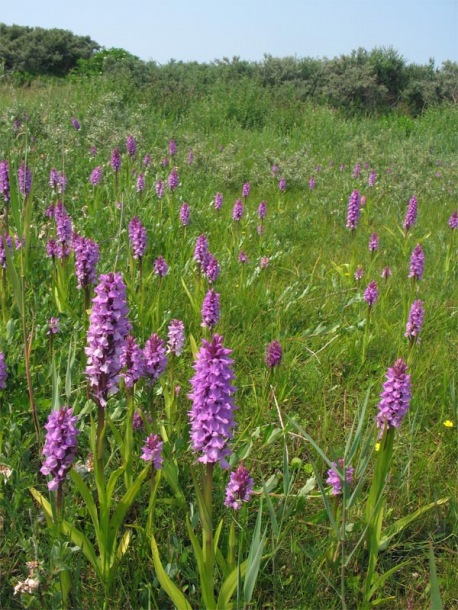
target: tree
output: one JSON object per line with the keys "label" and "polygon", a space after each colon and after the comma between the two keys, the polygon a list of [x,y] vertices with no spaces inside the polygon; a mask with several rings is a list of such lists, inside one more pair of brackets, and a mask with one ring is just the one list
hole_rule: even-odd
{"label": "tree", "polygon": [[90,58],[95,51],[101,47],[88,36],[76,36],[68,30],[36,28],[14,25],[10,26],[0,23],[0,63],[4,63],[5,72],[17,72],[28,73],[34,76],[45,75],[64,77],[77,65],[78,60]]}

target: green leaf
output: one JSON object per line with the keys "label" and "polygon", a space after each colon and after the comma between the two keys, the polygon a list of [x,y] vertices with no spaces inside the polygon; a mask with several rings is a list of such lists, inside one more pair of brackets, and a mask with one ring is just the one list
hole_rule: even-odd
{"label": "green leaf", "polygon": [[7,268],[6,266],[7,273],[10,283],[12,287],[14,299],[16,305],[19,311],[20,316],[23,317],[25,314],[24,295],[23,296],[22,284],[15,267],[13,258],[5,241],[5,237],[0,237],[0,238],[4,240],[4,250],[7,262]]}
{"label": "green leaf", "polygon": [[291,419],[291,424],[296,427],[305,440],[309,442],[314,448],[326,464],[331,468],[334,467],[332,463],[327,457],[317,443],[313,439],[310,435],[307,434],[299,424],[295,421]]}
{"label": "green leaf", "polygon": [[[98,577],[103,582],[104,580],[99,560],[97,557],[95,550],[93,546],[84,534],[72,526],[63,519],[60,523],[60,529],[65,535],[69,536],[73,543],[79,547],[89,562],[92,566]],[[36,502],[41,506],[48,518],[52,520],[53,516],[52,508],[49,502],[38,491],[33,488],[29,488],[30,491]]]}
{"label": "green leaf", "polygon": [[371,602],[371,606],[375,606],[373,607],[379,606],[383,606],[387,604],[389,602],[393,602],[396,598],[393,596],[389,596],[384,598],[379,598]]}
{"label": "green leaf", "polygon": [[200,311],[199,310],[198,306],[197,306],[194,298],[186,285],[186,284],[183,277],[182,276],[181,281],[182,285],[194,311],[198,313]]}
{"label": "green leaf", "polygon": [[219,540],[223,525],[223,520],[221,519],[216,530],[214,534],[213,541],[214,553],[215,551],[215,554],[218,549]]}
{"label": "green leaf", "polygon": [[183,594],[173,582],[167,574],[164,569],[161,562],[157,545],[157,544],[153,535],[151,537],[151,546],[153,558],[153,561],[157,577],[163,589],[177,609],[184,610],[192,610],[191,606],[186,598]]}
{"label": "green leaf", "polygon": [[91,450],[94,457],[94,477],[97,490],[98,498],[100,507],[104,507],[105,503],[106,492],[105,485],[104,473],[100,471],[99,464],[97,458],[97,435],[96,424],[91,414],[91,425],[89,437]]}
{"label": "green leaf", "polygon": [[366,507],[366,522],[369,523],[375,518],[381,501],[391,463],[393,448],[395,428],[389,428],[384,432],[374,468],[374,472],[371,487],[368,496]]}
{"label": "green leaf", "polygon": [[130,541],[132,531],[131,529],[127,529],[124,534],[119,544],[117,549],[115,558],[116,560],[116,564],[118,564],[121,560],[128,548]]}
{"label": "green leaf", "polygon": [[286,498],[289,494],[292,483],[292,480],[290,476],[288,454],[286,445],[286,441],[284,441],[283,452],[283,493]]}
{"label": "green leaf", "polygon": [[214,603],[215,605],[213,588],[214,584],[213,579],[207,575],[207,568],[203,552],[198,540],[192,528],[188,515],[186,515],[186,524],[188,532],[190,538],[197,563],[201,587],[201,595],[207,609],[214,608]]}
{"label": "green leaf", "polygon": [[386,550],[392,538],[399,533],[406,527],[427,511],[437,506],[439,506],[448,502],[450,498],[442,498],[423,507],[405,517],[398,520],[391,526],[387,529],[385,534],[381,537],[378,548],[381,551]]}
{"label": "green leaf", "polygon": [[9,165],[10,174],[9,178],[10,192],[10,210],[11,210],[17,234],[21,236],[23,235],[22,217],[22,200],[19,196],[18,191],[16,187],[16,177],[13,173],[13,168],[11,162]]}
{"label": "green leaf", "polygon": [[110,522],[110,531],[113,538],[115,537],[120,527],[140,488],[150,471],[151,466],[149,464],[138,476],[133,484],[126,492],[118,504],[114,512]]}
{"label": "green leaf", "polygon": [[273,505],[271,498],[265,485],[263,485],[264,496],[266,500],[269,513],[271,521],[272,529],[273,532],[276,538],[279,534],[279,529],[278,522]]}
{"label": "green leaf", "polygon": [[[374,579],[373,585],[369,592],[369,599],[371,599],[375,592],[383,586],[387,579],[397,572],[397,571],[401,569],[410,563],[409,561],[405,561],[396,565],[392,568],[386,572]],[[376,605],[374,601],[372,605]]]}
{"label": "green leaf", "polygon": [[230,610],[232,607],[231,598],[236,588],[240,578],[245,576],[247,568],[247,564],[248,560],[245,560],[240,566],[236,566],[222,584],[218,598],[217,605],[217,609]]}
{"label": "green leaf", "polygon": [[110,508],[111,502],[116,484],[119,478],[123,473],[127,465],[123,464],[122,466],[115,470],[111,472],[107,485],[106,491],[107,497],[107,504]]}
{"label": "green leaf", "polygon": [[252,596],[259,571],[261,559],[267,532],[267,527],[265,530],[262,537],[260,537],[262,517],[262,498],[261,500],[259,510],[247,560],[247,567],[246,576],[244,580],[244,587],[243,591],[244,595],[244,601],[246,604],[250,603]]}
{"label": "green leaf", "polygon": [[124,442],[124,440],[122,436],[113,422],[110,417],[110,415],[107,411],[107,420],[111,431],[114,437],[116,442],[116,446],[119,447],[123,446]]}
{"label": "green leaf", "polygon": [[218,547],[215,551],[215,558],[220,569],[222,573],[222,577],[224,578],[228,577],[231,571],[226,560],[221,552],[219,548]]}
{"label": "green leaf", "polygon": [[307,480],[305,484],[299,491],[297,495],[302,497],[307,496],[314,490],[317,484],[316,478],[313,476],[308,479]]}
{"label": "green leaf", "polygon": [[82,497],[91,518],[97,538],[99,538],[100,530],[98,514],[96,505],[91,492],[89,488],[79,473],[73,468],[69,471],[69,476],[73,482],[76,488]]}
{"label": "green leaf", "polygon": [[59,388],[60,380],[57,374],[55,359],[53,357],[52,364],[52,410],[60,410],[60,393]]}
{"label": "green leaf", "polygon": [[193,335],[191,334],[190,333],[189,338],[190,343],[193,359],[195,360],[199,351],[199,349],[196,341]]}
{"label": "green leaf", "polygon": [[336,521],[333,511],[330,505],[329,498],[328,494],[324,486],[317,467],[313,459],[309,455],[309,461],[312,466],[315,476],[316,481],[320,490],[327,516],[336,535],[339,536],[339,526]]}
{"label": "green leaf", "polygon": [[431,604],[431,610],[443,610],[443,607],[440,592],[435,560],[433,546],[431,540],[429,543],[429,553],[430,575],[430,582]]}
{"label": "green leaf", "polygon": [[[352,425],[352,433],[355,421],[359,422],[358,423],[355,434],[350,434],[348,438],[347,446],[345,451],[346,461],[349,465],[352,462],[353,458],[356,454],[360,445],[362,444],[362,429],[365,422],[365,417],[372,387],[372,385],[369,385],[363,403],[362,407],[360,412],[358,412]],[[352,436],[353,438],[353,442],[351,442]]]}
{"label": "green leaf", "polygon": [[164,461],[162,468],[162,475],[163,477],[174,492],[175,497],[179,502],[182,507],[186,508],[187,504],[183,492],[180,487],[179,483],[178,472],[178,468],[175,460],[169,459]]}
{"label": "green leaf", "polygon": [[197,563],[200,577],[205,573],[205,566],[203,552],[199,542],[194,532],[191,524],[188,515],[186,515],[186,525],[188,532],[188,534],[192,544],[194,553]]}
{"label": "green leaf", "polygon": [[70,400],[72,385],[72,372],[75,360],[76,354],[76,336],[74,341],[70,343],[70,347],[68,356],[66,373],[65,382],[65,394],[68,403]]}

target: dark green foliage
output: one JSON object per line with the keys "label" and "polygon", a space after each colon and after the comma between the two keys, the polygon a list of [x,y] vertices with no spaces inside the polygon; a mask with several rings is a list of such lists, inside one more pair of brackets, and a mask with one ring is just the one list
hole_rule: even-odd
{"label": "dark green foliage", "polygon": [[10,26],[0,23],[0,60],[4,65],[4,69],[8,72],[26,73],[35,76],[42,75],[62,77],[67,75],[77,64],[79,59],[88,59],[100,46],[88,36],[77,36],[67,30],[38,28],[14,25]]}
{"label": "dark green foliage", "polygon": [[[416,116],[426,108],[445,101],[456,103],[458,96],[458,64],[449,60],[441,68],[436,68],[432,59],[427,65],[408,64],[394,48],[375,48],[370,51],[360,48],[348,54],[330,59],[264,56],[261,62],[249,62],[238,57],[217,59],[207,64],[171,60],[162,66],[153,61],[145,62],[121,48],[102,49],[88,37],[76,36],[69,31],[0,24],[0,60],[4,72],[15,86],[29,85],[36,76],[44,76],[101,79],[104,87],[122,94],[125,99],[142,94],[148,102],[154,101],[164,117],[178,118],[183,116],[194,102],[201,101],[206,105],[211,98],[217,104],[213,108],[218,117],[246,128],[263,127],[269,114],[291,110],[297,115],[303,102],[321,103],[350,115],[361,114],[386,114],[392,112]],[[295,126],[290,111],[284,121],[283,131],[287,132]]]}

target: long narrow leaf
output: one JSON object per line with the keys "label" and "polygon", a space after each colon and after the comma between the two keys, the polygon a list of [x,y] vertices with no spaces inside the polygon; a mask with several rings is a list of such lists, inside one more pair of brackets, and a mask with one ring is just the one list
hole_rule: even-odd
{"label": "long narrow leaf", "polygon": [[260,541],[255,547],[255,552],[252,557],[247,560],[246,576],[244,582],[244,597],[245,603],[249,604],[251,600],[258,575],[267,533],[267,528],[266,528]]}
{"label": "long narrow leaf", "polygon": [[59,390],[60,380],[57,372],[56,363],[53,357],[52,364],[52,410],[60,410],[60,388]]}
{"label": "long narrow leaf", "polygon": [[264,497],[265,497],[271,521],[272,529],[273,532],[276,538],[279,534],[279,529],[278,522],[273,505],[272,501],[268,492],[266,488],[265,484],[263,484]]}
{"label": "long narrow leaf", "polygon": [[118,546],[115,557],[116,561],[116,565],[117,564],[119,563],[126,552],[130,542],[132,531],[131,529],[127,529],[124,534]]}
{"label": "long narrow leaf", "polygon": [[23,294],[21,281],[16,270],[13,258],[9,250],[9,248],[3,235],[0,239],[4,239],[4,250],[7,262],[7,273],[12,289],[15,303],[19,311],[20,316],[23,317],[25,313],[24,296]]}
{"label": "long narrow leaf", "polygon": [[198,308],[196,304],[195,300],[185,283],[184,278],[181,278],[181,282],[186,294],[187,295],[192,307],[196,313],[197,311],[198,313]]}
{"label": "long narrow leaf", "polygon": [[200,580],[201,588],[201,594],[205,604],[208,609],[212,608],[215,605],[213,587],[214,585],[213,578],[209,578],[207,574],[207,569],[204,557],[203,551],[193,530],[188,515],[186,517],[186,524],[188,532],[193,548],[194,554],[196,558]]}
{"label": "long narrow leaf", "polygon": [[[100,562],[97,557],[94,547],[84,534],[64,520],[60,521],[60,529],[65,535],[69,536],[73,543],[79,547],[92,566],[99,578],[102,579],[102,575],[101,571]],[[29,489],[36,502],[42,507],[48,518],[52,519],[53,513],[51,505],[38,491],[33,488]]]}
{"label": "long narrow leaf", "polygon": [[173,459],[169,459],[164,462],[162,468],[162,475],[163,477],[174,492],[175,497],[183,508],[186,508],[186,500],[182,490],[180,487],[178,475],[178,468],[176,463]]}
{"label": "long narrow leaf", "polygon": [[205,578],[205,565],[203,553],[202,549],[196,536],[192,528],[188,515],[186,515],[186,525],[189,537],[192,545],[198,568],[199,574],[201,578]]}
{"label": "long narrow leaf", "polygon": [[83,499],[92,521],[96,535],[98,538],[99,530],[99,519],[96,505],[91,492],[89,488],[79,473],[73,468],[69,471],[69,476]]}
{"label": "long narrow leaf", "polygon": [[160,560],[159,551],[154,536],[151,536],[151,546],[153,558],[153,561],[157,577],[163,589],[177,609],[184,610],[193,610],[187,599],[170,578],[165,571]]}
{"label": "long narrow leaf", "polygon": [[[351,433],[349,436],[347,445],[345,453],[347,462],[350,464],[357,451],[359,446],[361,445],[362,429],[365,422],[365,416],[371,392],[372,386],[370,385],[366,393],[361,410],[357,415],[356,419],[358,423],[354,437]],[[353,436],[353,441],[351,444],[350,442]]]}
{"label": "long narrow leaf", "polygon": [[135,498],[140,488],[150,471],[150,466],[146,466],[138,476],[134,483],[126,492],[114,511],[110,524],[110,530],[113,537],[116,534]]}
{"label": "long narrow leaf", "polygon": [[262,499],[261,499],[257,518],[253,534],[248,557],[247,560],[247,568],[243,591],[244,599],[244,603],[250,603],[259,571],[262,553],[266,537],[267,529],[264,532],[262,539],[260,535],[262,520]]}
{"label": "long narrow leaf", "polygon": [[107,485],[106,491],[107,497],[107,504],[110,508],[111,502],[116,484],[119,478],[123,473],[127,465],[123,464],[122,466],[115,470],[111,472]]}
{"label": "long narrow leaf", "polygon": [[13,174],[13,168],[11,162],[9,164],[10,174],[9,178],[10,192],[10,208],[13,218],[17,234],[21,236],[23,235],[22,217],[22,200],[20,196],[16,187],[16,178]]}
{"label": "long narrow leaf", "polygon": [[431,604],[431,610],[443,610],[443,606],[441,597],[440,592],[436,566],[433,547],[431,540],[429,543],[429,554],[430,576],[430,582]]}
{"label": "long narrow leaf", "polygon": [[291,420],[292,425],[297,428],[302,436],[306,440],[312,445],[319,455],[323,460],[330,467],[328,468],[333,468],[333,465],[331,461],[324,453],[317,443],[313,439],[310,435],[307,434],[299,424],[293,420]]}
{"label": "long narrow leaf", "polygon": [[381,588],[384,584],[388,578],[389,578],[399,570],[406,566],[411,562],[405,561],[396,565],[392,568],[375,579],[374,583],[369,593],[369,599],[371,599],[377,590]]}
{"label": "long narrow leaf", "polygon": [[217,609],[230,610],[233,605],[230,601],[237,585],[237,583],[240,577],[244,577],[246,573],[248,560],[245,560],[240,566],[236,566],[222,584],[218,598]]}
{"label": "long narrow leaf", "polygon": [[398,520],[386,530],[386,533],[381,538],[379,545],[379,551],[386,550],[392,538],[423,514],[433,508],[439,506],[448,502],[449,498],[443,498],[424,506],[407,516]]}
{"label": "long narrow leaf", "polygon": [[68,403],[70,400],[72,385],[72,373],[76,355],[76,337],[75,340],[70,343],[70,347],[68,356],[66,373],[65,382],[65,394]]}
{"label": "long narrow leaf", "polygon": [[338,537],[340,530],[334,516],[333,511],[330,505],[328,494],[325,489],[321,478],[319,475],[318,469],[313,459],[309,456],[309,460],[312,467],[315,475],[316,481],[320,490],[323,501],[328,518],[335,533]]}

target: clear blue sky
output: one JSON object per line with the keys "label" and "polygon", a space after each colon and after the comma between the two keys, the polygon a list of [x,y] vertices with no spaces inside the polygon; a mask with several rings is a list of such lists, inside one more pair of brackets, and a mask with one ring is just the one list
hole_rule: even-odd
{"label": "clear blue sky", "polygon": [[288,56],[330,58],[358,48],[393,47],[410,63],[424,64],[433,57],[438,67],[446,60],[458,61],[458,0],[212,0],[74,0],[70,2],[63,0],[2,0],[0,23],[67,29],[78,35],[88,35],[104,47],[121,47],[145,60],[154,60],[162,64],[173,58],[177,60],[206,62],[236,55],[248,60],[261,60],[265,52],[277,57]]}

